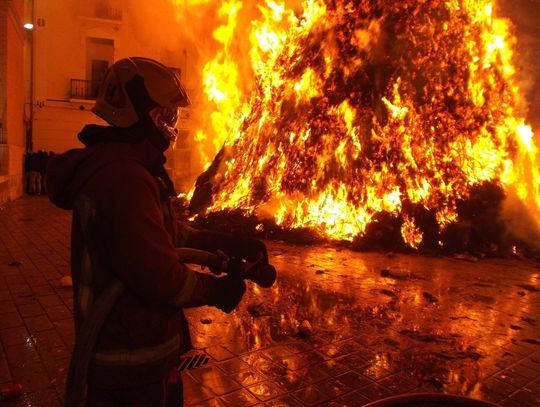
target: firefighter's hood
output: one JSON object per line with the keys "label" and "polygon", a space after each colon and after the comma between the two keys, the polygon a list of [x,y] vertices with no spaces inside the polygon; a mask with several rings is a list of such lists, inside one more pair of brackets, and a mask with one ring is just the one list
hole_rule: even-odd
{"label": "firefighter's hood", "polygon": [[87,147],[74,149],[51,158],[47,167],[46,179],[49,198],[56,205],[64,209],[72,209],[78,193],[88,180],[98,171],[109,164],[116,161],[130,158],[134,155],[132,146],[128,143],[116,142],[93,142],[97,140],[102,141],[115,138],[114,128],[105,126],[88,125],[83,128],[78,137]]}

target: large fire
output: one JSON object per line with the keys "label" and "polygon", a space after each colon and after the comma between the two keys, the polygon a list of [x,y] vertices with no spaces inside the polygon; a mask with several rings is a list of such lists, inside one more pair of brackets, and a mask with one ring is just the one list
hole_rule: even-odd
{"label": "large fire", "polygon": [[[306,0],[293,6],[280,1],[204,0],[175,0],[178,9],[213,6],[221,22],[212,33],[219,47],[204,63],[202,85],[206,100],[202,105],[208,118],[196,135],[206,169],[217,152],[223,148],[219,169],[211,179],[213,198],[209,211],[236,208],[271,218],[286,228],[307,227],[332,238],[350,240],[363,233],[378,213],[385,212],[400,218],[402,239],[412,247],[417,247],[424,237],[410,208],[420,206],[435,213],[440,232],[457,219],[456,203],[468,197],[472,187],[488,180],[513,193],[533,211],[540,209],[540,177],[533,131],[527,124],[513,63],[515,42],[509,21],[496,17],[491,0]],[[242,10],[250,7],[250,24],[240,24]]]}

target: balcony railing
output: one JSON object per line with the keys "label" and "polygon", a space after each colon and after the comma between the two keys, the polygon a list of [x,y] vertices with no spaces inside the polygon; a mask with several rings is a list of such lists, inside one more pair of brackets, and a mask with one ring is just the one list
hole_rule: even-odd
{"label": "balcony railing", "polygon": [[95,17],[103,19],[118,21],[121,21],[123,16],[122,9],[113,5],[109,5],[107,2],[103,2],[96,5],[95,10],[94,8]]}
{"label": "balcony railing", "polygon": [[84,18],[90,18],[110,21],[119,23],[123,20],[122,0],[87,0],[83,2],[79,2],[79,15]]}
{"label": "balcony railing", "polygon": [[84,99],[91,100],[96,99],[99,91],[100,82],[98,81],[87,80],[77,79],[71,79],[70,98],[75,99]]}

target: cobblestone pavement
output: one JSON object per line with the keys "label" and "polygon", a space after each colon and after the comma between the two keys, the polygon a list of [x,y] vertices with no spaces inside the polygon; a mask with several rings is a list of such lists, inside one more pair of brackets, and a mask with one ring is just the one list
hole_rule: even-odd
{"label": "cobblestone pavement", "polygon": [[[186,406],[357,406],[391,395],[415,392],[440,392],[465,395],[509,406],[540,406],[540,267],[531,261],[515,259],[479,260],[465,256],[452,258],[352,252],[334,247],[301,247],[269,242],[270,256],[279,273],[278,282],[272,289],[259,289],[249,282],[249,292],[238,310],[229,315],[207,307],[188,311],[197,353],[205,353],[211,360],[206,366],[184,372]],[[25,393],[19,400],[0,402],[1,406],[60,406],[69,358],[74,339],[71,288],[61,287],[60,278],[69,274],[69,241],[70,213],[55,208],[43,197],[24,197],[0,209],[0,389],[14,383],[23,383]]]}

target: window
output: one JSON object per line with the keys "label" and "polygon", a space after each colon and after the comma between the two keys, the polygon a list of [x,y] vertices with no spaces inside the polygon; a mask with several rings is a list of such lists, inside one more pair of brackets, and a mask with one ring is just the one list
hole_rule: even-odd
{"label": "window", "polygon": [[108,68],[113,62],[114,58],[114,40],[110,39],[94,38],[87,38],[87,79],[89,82],[90,97],[96,97],[98,93],[100,85],[104,78]]}

